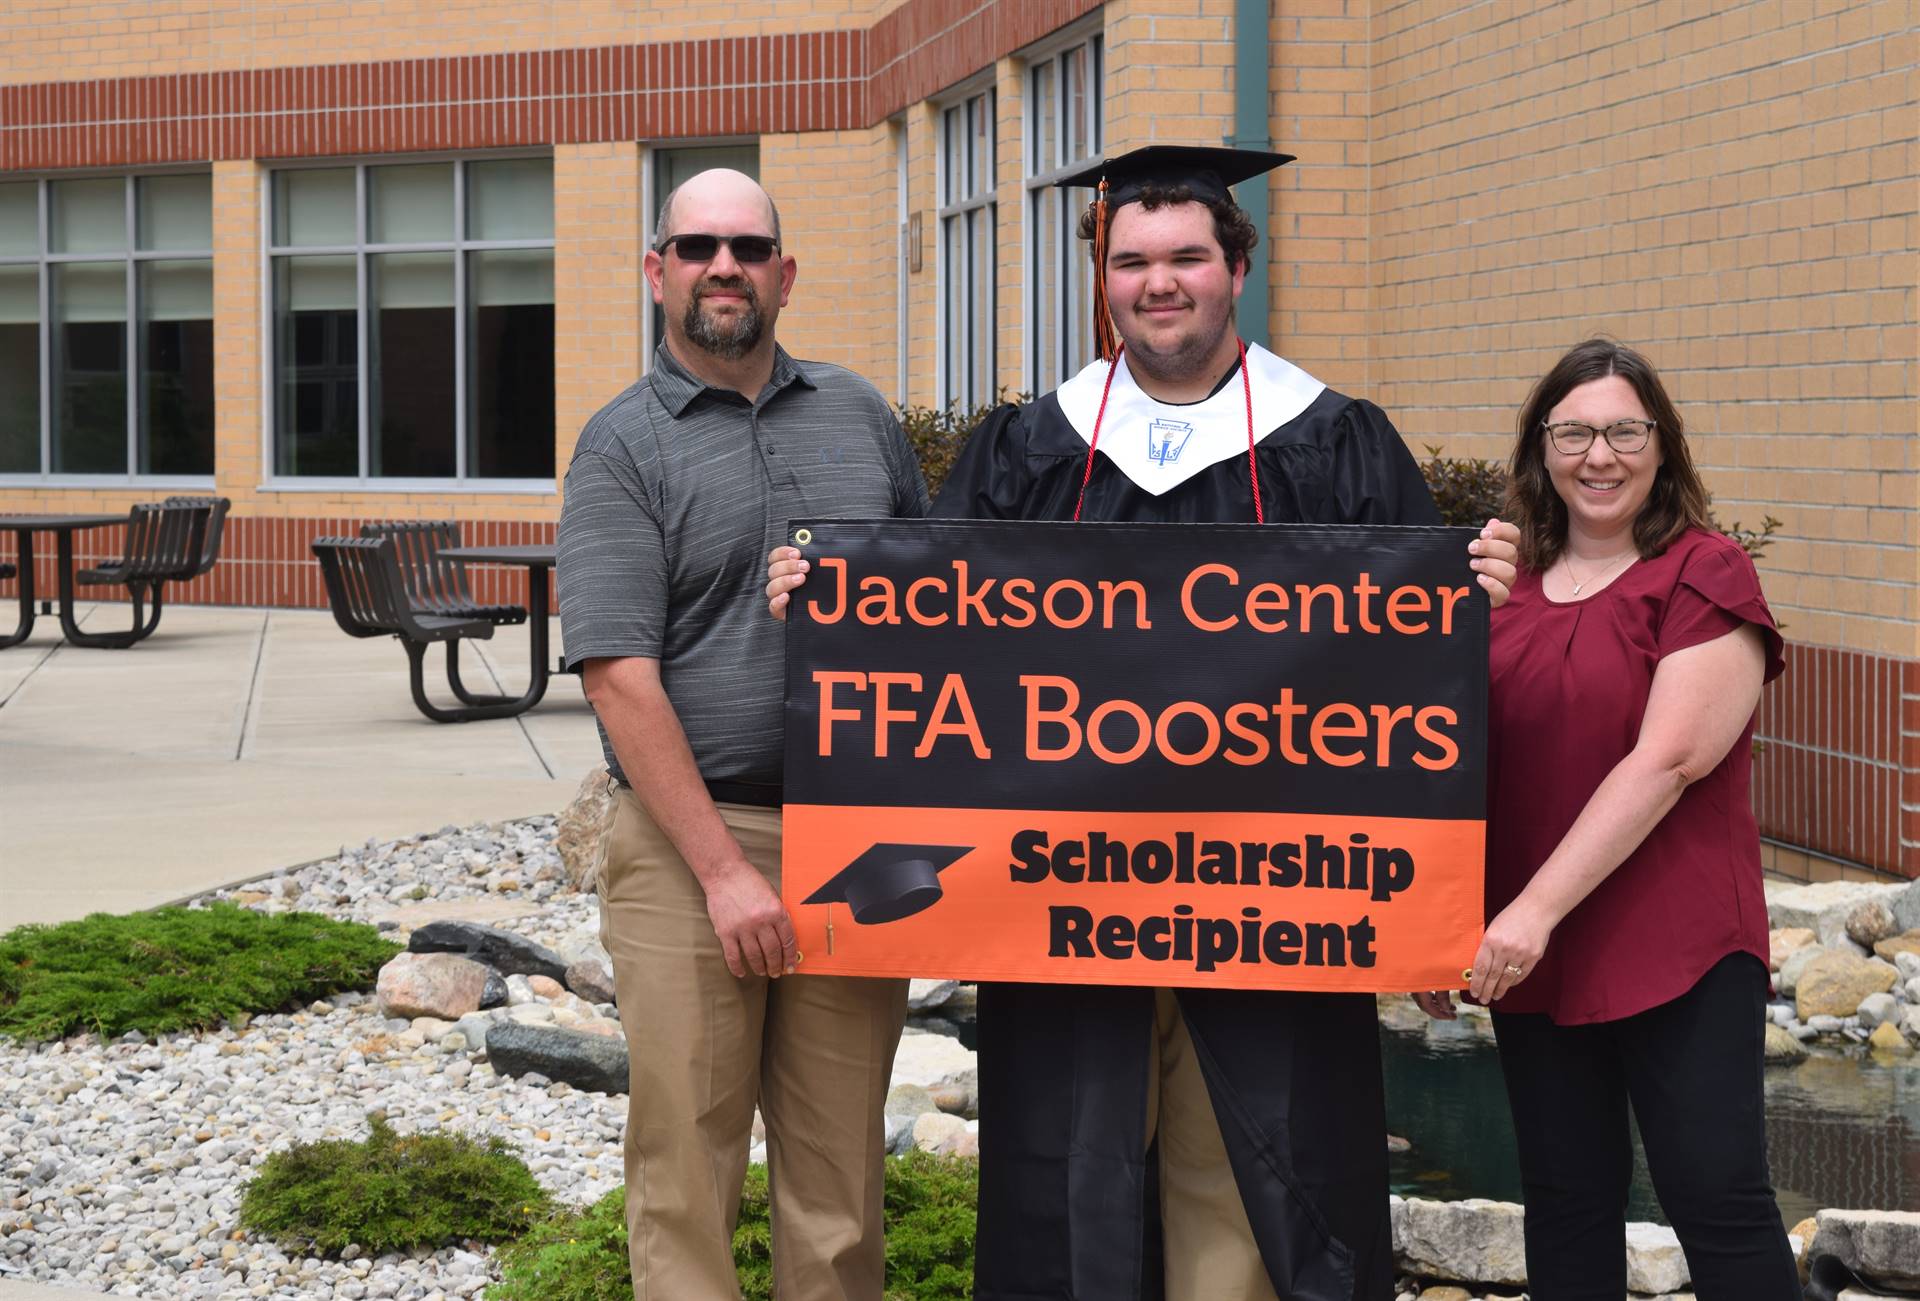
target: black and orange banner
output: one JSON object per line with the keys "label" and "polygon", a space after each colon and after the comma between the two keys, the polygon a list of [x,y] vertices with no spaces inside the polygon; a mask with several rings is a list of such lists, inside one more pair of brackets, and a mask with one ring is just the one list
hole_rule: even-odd
{"label": "black and orange banner", "polygon": [[1460,987],[1482,929],[1488,605],[1466,562],[1471,530],[1403,527],[1001,523],[931,521],[799,521],[792,531],[813,565],[789,612],[783,892],[810,973],[1059,982],[1388,992]]}

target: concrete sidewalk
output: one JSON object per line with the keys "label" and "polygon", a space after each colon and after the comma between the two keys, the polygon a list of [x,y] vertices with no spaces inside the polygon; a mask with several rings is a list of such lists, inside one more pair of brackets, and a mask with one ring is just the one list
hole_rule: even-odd
{"label": "concrete sidewalk", "polygon": [[[574,676],[554,677],[543,704],[521,718],[450,725],[431,723],[415,710],[408,694],[405,653],[391,638],[349,639],[324,612],[196,607],[168,608],[154,637],[126,651],[69,647],[59,636],[57,620],[43,617],[30,641],[0,655],[0,932],[24,922],[66,920],[94,911],[125,912],[337,852],[344,845],[467,823],[557,812],[600,756],[593,720]],[[466,678],[476,688],[518,692],[526,682],[527,632],[510,626],[462,654]],[[87,608],[83,627],[120,627],[129,617],[124,604]],[[439,650],[431,650],[427,681],[432,698],[449,702]]]}

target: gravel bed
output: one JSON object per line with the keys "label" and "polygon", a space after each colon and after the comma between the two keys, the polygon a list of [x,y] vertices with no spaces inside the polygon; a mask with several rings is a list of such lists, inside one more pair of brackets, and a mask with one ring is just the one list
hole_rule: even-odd
{"label": "gravel bed", "polygon": [[[449,1298],[476,1296],[497,1273],[487,1247],[329,1260],[291,1255],[238,1229],[242,1188],[267,1155],[297,1142],[365,1136],[367,1112],[382,1111],[401,1133],[437,1129],[504,1138],[516,1148],[542,1184],[566,1202],[587,1203],[619,1184],[626,1099],[497,1075],[487,1063],[409,1034],[409,1022],[382,1018],[370,994],[344,994],[296,1013],[257,1017],[242,1027],[148,1039],[135,1033],[106,1044],[93,1035],[33,1046],[0,1039],[0,1279],[20,1278],[131,1295],[189,1299],[250,1297]],[[212,892],[266,911],[306,910],[378,924],[396,910],[488,895],[537,901],[539,909],[504,924],[565,954],[596,954],[597,904],[569,888],[553,845],[554,818],[542,817],[363,846],[243,887]]]}

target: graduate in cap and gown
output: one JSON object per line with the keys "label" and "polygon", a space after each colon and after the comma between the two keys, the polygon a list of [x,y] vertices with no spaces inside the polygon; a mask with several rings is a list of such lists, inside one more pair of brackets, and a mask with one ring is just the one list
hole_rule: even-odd
{"label": "graduate in cap and gown", "polygon": [[[974,1295],[982,1301],[1390,1301],[1392,1277],[1383,1087],[1372,995],[983,982],[978,1003],[981,1169]],[[1439,518],[1414,459],[1380,408],[1341,394],[1234,330],[1234,308],[1258,234],[1227,189],[1290,161],[1288,154],[1152,145],[1059,181],[1097,190],[1079,233],[1093,244],[1099,358],[1056,390],[1024,406],[1000,406],[976,429],[934,505],[932,515],[976,519],[1437,525]],[[1497,603],[1514,579],[1518,531],[1492,521],[1471,547],[1479,581]],[[778,615],[806,568],[798,551],[782,547],[770,557],[769,603]]]}

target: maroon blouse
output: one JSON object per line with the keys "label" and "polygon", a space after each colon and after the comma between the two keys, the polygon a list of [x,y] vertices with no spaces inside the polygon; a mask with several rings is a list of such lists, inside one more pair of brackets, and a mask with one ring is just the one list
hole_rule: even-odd
{"label": "maroon blouse", "polygon": [[[1507,602],[1491,616],[1487,910],[1489,922],[1521,892],[1565,835],[1601,782],[1637,742],[1656,666],[1664,656],[1755,623],[1765,636],[1767,681],[1783,670],[1782,644],[1751,561],[1738,545],[1718,533],[1694,528],[1656,558],[1639,560],[1589,599],[1561,604],[1544,596],[1540,576],[1523,569]],[[1769,958],[1757,828],[1750,801],[1752,720],[1715,770],[1691,784],[1638,848],[1558,925],[1535,972],[1499,1000],[1498,1011],[1546,1013],[1558,1024],[1600,1023],[1632,1015],[1683,995],[1716,961],[1737,950]]]}

